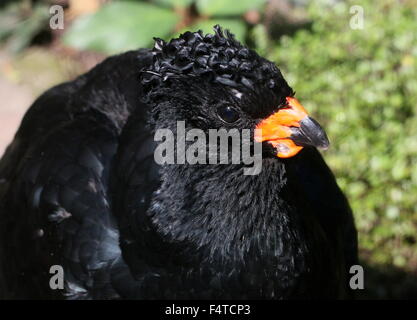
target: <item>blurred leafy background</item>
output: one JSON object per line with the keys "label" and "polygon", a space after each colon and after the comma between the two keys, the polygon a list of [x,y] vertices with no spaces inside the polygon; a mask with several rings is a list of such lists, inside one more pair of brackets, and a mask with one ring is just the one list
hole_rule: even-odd
{"label": "blurred leafy background", "polygon": [[[324,155],[349,199],[354,211],[359,234],[361,263],[365,266],[365,289],[357,295],[362,298],[417,298],[417,43],[417,0],[359,0],[355,1],[325,0],[311,2],[304,0],[161,0],[112,1],[94,0],[27,1],[3,1],[0,7],[0,154],[11,139],[23,113],[38,94],[52,85],[70,79],[94,66],[108,55],[140,47],[152,47],[154,37],[171,38],[186,30],[211,32],[213,24],[219,24],[235,33],[237,38],[276,63],[311,113],[324,124],[333,146]],[[54,4],[62,5],[65,10],[64,30],[51,30],[48,23],[51,16],[49,9]],[[352,15],[349,11],[354,4],[364,8],[364,29],[353,30],[349,23]]]}

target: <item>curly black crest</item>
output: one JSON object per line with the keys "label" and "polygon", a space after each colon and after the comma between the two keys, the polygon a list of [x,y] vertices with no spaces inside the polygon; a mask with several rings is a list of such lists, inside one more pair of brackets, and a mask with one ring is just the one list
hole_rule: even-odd
{"label": "curly black crest", "polygon": [[186,76],[203,78],[213,82],[233,87],[243,86],[254,91],[256,85],[263,85],[270,89],[280,86],[280,82],[285,81],[277,67],[272,63],[261,57],[255,52],[242,45],[227,29],[224,33],[220,26],[216,25],[214,28],[215,34],[203,34],[201,30],[194,32],[186,32],[179,37],[168,42],[155,38],[155,45],[153,49],[154,59],[151,68],[144,72],[142,80],[144,84],[149,84],[153,87],[158,86],[169,79]]}

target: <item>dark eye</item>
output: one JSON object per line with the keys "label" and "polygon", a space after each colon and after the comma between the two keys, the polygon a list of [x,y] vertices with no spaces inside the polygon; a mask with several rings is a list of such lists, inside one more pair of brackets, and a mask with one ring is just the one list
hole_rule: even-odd
{"label": "dark eye", "polygon": [[233,108],[229,106],[222,106],[217,109],[218,116],[219,116],[221,120],[228,123],[232,123],[236,122],[239,118],[239,113]]}

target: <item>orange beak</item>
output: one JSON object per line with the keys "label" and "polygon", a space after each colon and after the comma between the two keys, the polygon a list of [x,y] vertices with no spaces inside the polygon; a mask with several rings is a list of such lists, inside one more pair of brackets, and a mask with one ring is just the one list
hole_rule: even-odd
{"label": "orange beak", "polygon": [[276,148],[277,152],[277,156],[281,158],[287,158],[292,157],[301,151],[304,146],[312,146],[327,149],[329,145],[329,141],[325,132],[315,120],[309,117],[306,111],[296,98],[286,97],[287,105],[259,123],[256,128],[255,135],[255,141],[260,142],[266,141]]}

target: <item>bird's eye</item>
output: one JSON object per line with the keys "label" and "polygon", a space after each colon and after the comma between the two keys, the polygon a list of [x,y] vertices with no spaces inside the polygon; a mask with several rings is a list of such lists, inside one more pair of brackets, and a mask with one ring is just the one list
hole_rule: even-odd
{"label": "bird's eye", "polygon": [[229,106],[222,106],[217,109],[218,117],[219,115],[220,119],[227,123],[232,123],[236,122],[239,118],[239,113],[233,108]]}

